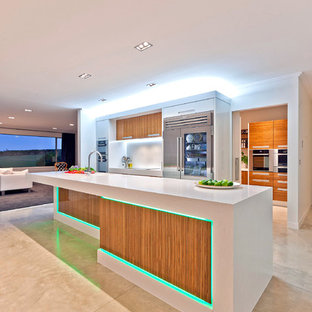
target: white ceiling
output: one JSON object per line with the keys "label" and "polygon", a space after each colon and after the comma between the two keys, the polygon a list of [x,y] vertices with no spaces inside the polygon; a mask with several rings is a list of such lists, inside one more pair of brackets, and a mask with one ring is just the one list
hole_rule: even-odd
{"label": "white ceiling", "polygon": [[[98,98],[108,98],[107,102],[145,90],[147,83],[156,81],[159,85],[181,79],[200,76],[216,76],[238,85],[283,75],[312,69],[312,31],[311,22],[312,2],[308,0],[287,0],[263,1],[241,0],[232,1],[184,0],[151,1],[141,0],[65,0],[44,1],[40,0],[16,1],[1,1],[0,30],[0,119],[5,127],[44,129],[56,127],[62,131],[73,131],[69,123],[76,123],[76,109],[99,105]],[[150,41],[154,46],[142,53],[132,47],[143,41]],[[82,73],[91,73],[93,78],[84,80],[77,77]],[[32,108],[34,112],[26,115],[23,108]],[[7,120],[9,115],[17,116],[15,120]]]}

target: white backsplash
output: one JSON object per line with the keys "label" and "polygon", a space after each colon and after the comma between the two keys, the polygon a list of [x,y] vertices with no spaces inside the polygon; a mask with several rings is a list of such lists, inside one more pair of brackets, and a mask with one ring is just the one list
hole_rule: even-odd
{"label": "white backsplash", "polygon": [[121,159],[124,155],[131,158],[133,168],[140,169],[160,169],[162,161],[162,141],[160,137],[156,139],[142,139],[123,141],[116,141],[110,143],[109,154],[109,168],[123,168],[122,165]]}

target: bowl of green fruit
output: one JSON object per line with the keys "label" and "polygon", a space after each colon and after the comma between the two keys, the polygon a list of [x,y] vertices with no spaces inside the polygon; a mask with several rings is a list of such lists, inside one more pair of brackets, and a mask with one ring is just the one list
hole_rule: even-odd
{"label": "bowl of green fruit", "polygon": [[240,184],[226,179],[220,180],[209,179],[205,179],[195,183],[196,186],[204,188],[215,189],[232,189],[240,186]]}

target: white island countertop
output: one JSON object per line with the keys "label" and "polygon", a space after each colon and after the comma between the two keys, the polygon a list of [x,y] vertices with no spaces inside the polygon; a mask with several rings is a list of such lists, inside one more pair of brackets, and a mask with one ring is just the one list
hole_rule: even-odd
{"label": "white island countertop", "polygon": [[[181,198],[205,201],[233,205],[243,201],[258,194],[266,191],[271,188],[257,186],[243,185],[234,189],[225,190],[205,189],[197,187],[194,180],[185,180],[165,178],[138,176],[118,174],[103,173],[89,174],[69,174],[61,172],[45,172],[43,173],[33,173],[29,174],[33,182],[36,182],[75,190],[101,196],[113,197],[112,191],[117,191],[120,196],[126,191],[132,191],[171,196],[175,196]],[[80,185],[79,189],[76,188]]]}
{"label": "white island countertop", "polygon": [[[104,173],[97,173],[93,175],[77,175],[60,172],[48,172],[44,173],[28,173],[29,178],[35,182],[54,186],[54,215],[57,220],[95,237],[100,237],[99,230],[67,217],[58,212],[59,198],[59,191],[57,187],[104,197],[104,199],[130,204],[122,207],[131,210],[133,206],[156,210],[212,222],[213,240],[213,269],[213,312],[247,312],[252,311],[255,305],[271,278],[273,265],[272,230],[272,188],[266,187],[243,185],[236,189],[220,190],[197,188],[194,180],[186,180],[152,177]],[[103,252],[99,252],[98,261],[180,310],[184,312],[188,311],[211,312],[210,308],[197,302],[182,294],[173,290],[169,291],[166,285],[156,282],[148,277],[143,278],[142,274],[124,265],[114,258],[107,256],[103,256]],[[75,196],[69,196],[68,200],[75,200]]]}

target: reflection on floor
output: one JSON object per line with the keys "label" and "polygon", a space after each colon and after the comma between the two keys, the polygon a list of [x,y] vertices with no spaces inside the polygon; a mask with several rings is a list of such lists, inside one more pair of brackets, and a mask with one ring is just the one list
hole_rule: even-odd
{"label": "reflection on floor", "polygon": [[[168,305],[104,267],[96,263],[96,251],[98,247],[98,241],[63,224],[52,220],[52,205],[44,205],[36,208],[29,208],[0,213],[0,311],[91,311],[121,311],[156,312],[177,311]],[[254,312],[285,311],[305,312],[312,311],[312,246],[312,213],[310,213],[303,227],[300,231],[286,229],[287,209],[274,207],[274,276],[267,289],[255,308]]]}

